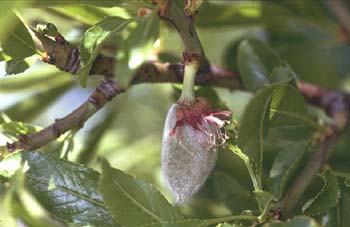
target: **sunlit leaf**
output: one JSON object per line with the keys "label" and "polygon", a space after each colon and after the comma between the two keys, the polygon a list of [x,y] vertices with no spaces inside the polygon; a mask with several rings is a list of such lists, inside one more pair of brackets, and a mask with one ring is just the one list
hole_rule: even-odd
{"label": "sunlit leaf", "polygon": [[[29,190],[42,205],[46,210],[56,217],[79,225],[84,225],[109,227],[114,227],[118,226],[111,216],[108,210],[103,203],[100,195],[97,191],[99,177],[100,175],[95,171],[81,165],[59,159],[50,155],[27,151],[16,155],[12,155],[0,162],[0,166],[6,167],[5,163],[11,163],[17,167],[21,165],[15,161],[27,163],[25,170],[26,186]],[[22,158],[18,158],[19,154]],[[9,159],[13,159],[12,163]]]}
{"label": "sunlit leaf", "polygon": [[121,49],[117,56],[118,63],[115,69],[115,74],[116,72],[118,84],[122,87],[128,87],[130,82],[132,79],[132,74],[138,66],[146,60],[152,52],[154,43],[158,37],[159,33],[159,18],[155,9],[150,16],[140,21],[136,28],[132,31],[128,38],[124,41]]}
{"label": "sunlit leaf", "polygon": [[33,196],[25,187],[25,176],[20,167],[16,174],[12,178],[10,182],[10,188],[6,196],[5,200],[6,206],[10,209],[13,216],[20,219],[23,222],[29,226],[42,227],[48,227],[46,226],[55,227],[64,227],[67,225],[61,220],[56,220],[48,214],[48,213],[38,202]]}
{"label": "sunlit leaf", "polygon": [[86,81],[93,63],[98,55],[99,51],[103,45],[106,41],[122,32],[123,30],[133,20],[127,20],[120,17],[113,16],[115,17],[108,17],[99,22],[90,28],[85,32],[82,40],[80,46],[80,54],[82,66],[79,70],[78,73],[82,86],[86,87]]}
{"label": "sunlit leaf", "polygon": [[17,58],[22,59],[30,56],[36,53],[36,48],[33,40],[25,25],[23,23],[16,15],[10,15],[11,19],[9,24],[5,30],[0,30],[0,41],[2,49],[5,53],[13,58]]}
{"label": "sunlit leaf", "polygon": [[7,55],[6,54],[4,51],[0,51],[0,62],[5,61],[11,60],[11,57]]}
{"label": "sunlit leaf", "polygon": [[103,20],[103,18],[108,16],[109,15],[100,8],[89,5],[73,5],[71,6],[56,7],[52,9],[56,11],[57,11],[74,19],[83,23],[91,25],[95,24],[99,21]]}
{"label": "sunlit leaf", "polygon": [[220,224],[215,227],[243,227],[243,225],[235,224],[231,224],[223,223],[225,224]]}

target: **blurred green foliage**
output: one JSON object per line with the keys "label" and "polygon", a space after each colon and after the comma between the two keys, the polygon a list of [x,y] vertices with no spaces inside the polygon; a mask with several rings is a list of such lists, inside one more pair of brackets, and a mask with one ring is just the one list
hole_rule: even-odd
{"label": "blurred green foliage", "polygon": [[[160,194],[173,202],[173,198],[161,180],[160,159],[162,129],[167,110],[180,94],[171,84],[143,84],[130,87],[126,93],[120,95],[88,121],[78,133],[67,133],[58,140],[34,152],[15,154],[0,162],[0,226],[13,227],[23,222],[29,226],[116,226],[119,219],[124,226],[134,226],[145,223],[149,226],[201,226],[206,224],[202,219],[218,218],[230,215],[249,214],[259,215],[258,206],[263,208],[263,202],[258,204],[254,198],[253,187],[247,170],[241,159],[226,148],[220,148],[217,166],[203,188],[188,204],[172,207]],[[314,131],[321,130],[315,117],[308,114],[305,102],[295,86],[295,80],[302,80],[329,88],[348,92],[350,88],[350,49],[349,42],[324,1],[230,1],[208,0],[201,5],[195,23],[206,54],[211,63],[235,71],[239,70],[248,91],[234,91],[210,87],[200,87],[196,93],[211,100],[216,108],[228,107],[233,113],[232,122],[237,122],[240,127],[239,135],[232,135],[228,142],[238,144],[254,163],[256,174],[260,176],[263,189],[270,192],[275,198],[280,199],[315,148],[309,144]],[[1,39],[0,65],[7,71],[1,70],[0,87],[1,112],[0,145],[16,140],[20,134],[30,133],[53,122],[55,118],[63,117],[86,100],[88,93],[97,85],[100,78],[86,76],[99,51],[116,57],[116,50],[122,50],[126,59],[116,71],[124,69],[125,75],[131,75],[130,59],[152,60],[156,57],[175,60],[181,59],[183,45],[176,31],[155,16],[142,21],[137,20],[137,10],[141,7],[154,7],[149,0],[70,1],[8,1],[0,0],[0,35]],[[314,227],[318,226],[343,227],[350,225],[350,167],[350,137],[349,126],[338,142],[327,172],[320,174],[323,181],[316,179],[303,197],[295,212],[296,216],[287,222],[273,222],[262,225],[268,227]],[[81,89],[77,78],[38,61],[25,71],[27,57],[37,53],[24,25],[32,27],[42,21],[53,23],[70,42],[82,48],[83,60],[87,67],[82,78],[83,83],[87,78],[87,89]],[[112,195],[120,190],[132,190],[137,201],[129,204],[127,193],[120,197]],[[124,23],[121,30],[114,26],[99,26],[118,17]],[[251,222],[228,223],[217,226],[249,226]],[[33,213],[27,205],[29,200],[39,208]],[[102,196],[97,192],[100,174],[102,183]],[[29,166],[30,170],[24,174],[16,168]],[[107,159],[111,166],[104,161],[101,170],[101,158]],[[114,182],[122,182],[125,188],[119,187]],[[141,180],[132,178],[128,175],[138,176]],[[129,76],[121,80],[131,81]],[[99,35],[93,30],[101,29]],[[117,201],[128,201],[119,205]],[[181,8],[182,1],[176,1]],[[103,199],[108,200],[105,207]],[[310,217],[298,216],[306,214]]]}

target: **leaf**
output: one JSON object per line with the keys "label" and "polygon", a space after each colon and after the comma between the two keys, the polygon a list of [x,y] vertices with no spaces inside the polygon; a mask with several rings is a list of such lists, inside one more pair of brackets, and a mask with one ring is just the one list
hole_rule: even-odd
{"label": "leaf", "polygon": [[257,190],[259,191],[254,191],[256,201],[258,202],[259,210],[262,214],[263,215],[265,215],[270,209],[273,201],[276,201],[275,197],[269,192],[267,191]]}
{"label": "leaf", "polygon": [[[89,225],[93,226],[114,227],[118,226],[113,219],[102,201],[101,195],[97,191],[99,177],[99,173],[95,171],[78,164],[62,160],[49,155],[40,153],[27,151],[16,154],[22,156],[22,161],[27,163],[28,168],[25,174],[26,178],[26,186],[47,211],[56,217],[80,225]],[[4,166],[4,162],[10,162],[10,159],[14,159],[13,164],[15,164],[15,160],[20,160],[18,156],[12,155],[0,162],[0,166]]]}
{"label": "leaf", "polygon": [[10,187],[7,193],[5,198],[5,202],[8,208],[10,208],[12,215],[17,218],[20,218],[20,220],[29,226],[42,227],[52,226],[53,227],[62,227],[67,226],[60,220],[59,222],[52,217],[47,212],[38,202],[33,196],[25,187],[24,183],[25,177],[22,171],[23,166],[16,171],[16,173],[11,179],[10,183]]}
{"label": "leaf", "polygon": [[307,118],[306,105],[303,97],[300,93],[298,89],[293,86],[287,84],[287,85],[277,88],[274,92],[271,104],[271,111],[270,115],[271,123],[270,121],[271,126],[290,125],[300,124],[301,122],[305,122],[310,123],[311,119]]}
{"label": "leaf", "polygon": [[0,161],[0,176],[4,177],[5,178],[11,178],[20,167],[21,165],[22,156],[21,154],[17,152],[12,154],[6,158]]}
{"label": "leaf", "polygon": [[0,51],[0,62],[5,61],[11,60],[11,57],[7,55],[5,55],[7,54],[3,52],[5,51]]}
{"label": "leaf", "polygon": [[[271,46],[278,51],[281,58],[285,59],[288,63],[298,75],[302,81],[305,81],[331,88],[338,88],[342,86],[342,80],[344,76],[350,69],[347,59],[350,59],[350,48],[348,44],[340,42],[320,24],[298,19],[293,20],[278,26],[274,25],[269,26],[266,28]],[[309,6],[315,13],[324,11],[322,10],[315,10],[317,5],[316,3],[312,8]],[[333,75],[331,81],[329,75]]]}
{"label": "leaf", "polygon": [[278,58],[278,57],[267,45],[260,41],[256,39],[249,39],[242,41],[238,49],[238,63],[240,74],[246,88],[251,91],[255,92],[260,88],[264,86],[278,82],[285,81],[293,79],[294,75],[290,68]]}
{"label": "leaf", "polygon": [[12,59],[7,61],[6,60],[5,70],[8,75],[16,74],[24,72],[24,71],[30,67],[30,65],[24,60],[26,59]]}
{"label": "leaf", "polygon": [[[73,5],[71,6],[55,7],[51,9],[70,17],[76,21],[91,25],[95,24],[99,21],[103,20],[103,18],[109,16],[107,12],[106,12],[102,9],[101,8],[90,5]],[[117,8],[113,8],[114,11]]]}
{"label": "leaf", "polygon": [[335,176],[328,172],[323,176],[322,177],[324,181],[324,185],[320,192],[318,192],[316,196],[305,203],[302,208],[302,211],[307,214],[312,215],[320,214],[325,212],[329,209],[334,207],[337,203],[340,196],[338,180]]}
{"label": "leaf", "polygon": [[127,20],[120,17],[112,16],[114,17],[108,17],[99,22],[90,28],[85,32],[82,40],[80,46],[80,54],[82,67],[79,69],[78,73],[80,80],[81,85],[84,87],[86,86],[86,81],[93,63],[95,59],[98,55],[99,51],[103,45],[106,41],[122,32],[123,30],[133,20]]}
{"label": "leaf", "polygon": [[262,161],[263,153],[263,139],[266,132],[268,128],[269,120],[269,112],[272,93],[276,86],[271,86],[260,90],[256,92],[254,96],[246,106],[240,123],[238,139],[238,145],[242,151],[244,153],[248,156],[255,172],[259,176],[261,176]]}
{"label": "leaf", "polygon": [[193,219],[183,219],[185,220],[181,220],[173,222],[155,223],[138,226],[141,227],[201,227],[205,226],[206,222],[205,220]]}
{"label": "leaf", "polygon": [[348,226],[350,222],[350,190],[347,188],[343,187],[340,191],[340,196],[339,201],[336,207],[330,209],[328,213],[328,219],[329,217],[328,223],[324,226],[329,227],[348,227]]}
{"label": "leaf", "polygon": [[17,58],[22,59],[30,56],[36,53],[36,48],[33,40],[25,25],[23,23],[15,14],[10,14],[9,16],[11,20],[5,29],[1,29],[0,34],[0,41],[2,49],[5,53],[13,58]]}
{"label": "leaf", "polygon": [[213,181],[214,193],[232,212],[237,214],[242,213],[243,210],[252,210],[256,209],[256,203],[254,199],[253,194],[243,186],[233,177],[224,172],[220,171],[214,172],[212,177]]}
{"label": "leaf", "polygon": [[107,161],[103,160],[102,165],[102,176],[100,180],[100,184],[99,189],[103,197],[104,201],[109,208],[111,212],[121,225],[128,226],[136,226],[154,223],[170,222],[174,222],[182,219],[181,214],[170,204],[166,200],[160,193],[149,184],[137,178],[128,175],[119,170],[110,167]]}
{"label": "leaf", "polygon": [[308,217],[300,216],[298,216],[286,222],[284,222],[276,221],[264,224],[263,227],[321,227],[315,220]]}
{"label": "leaf", "polygon": [[16,16],[12,11],[12,9],[16,8],[20,8],[26,6],[28,2],[24,1],[16,1],[0,0],[0,6],[1,4],[0,11],[0,16],[1,14],[0,21],[0,34],[9,30],[11,30],[12,25],[13,27],[13,22],[15,22],[17,18],[15,18]]}
{"label": "leaf", "polygon": [[117,54],[118,64],[115,69],[115,73],[117,77],[118,84],[123,88],[128,87],[131,81],[134,70],[149,57],[153,50],[153,45],[158,37],[159,33],[159,18],[156,10],[153,11],[147,18],[140,22],[137,26],[131,33],[128,38],[124,41],[123,45],[123,49]]}
{"label": "leaf", "polygon": [[220,224],[215,227],[245,227],[243,225],[235,224],[231,224],[223,223],[225,224]]}
{"label": "leaf", "polygon": [[5,122],[0,125],[0,133],[8,138],[13,141],[18,140],[18,136],[32,133],[39,131],[42,128],[40,127],[25,123],[21,122],[11,121],[9,122]]}
{"label": "leaf", "polygon": [[97,0],[64,0],[56,1],[38,0],[26,0],[29,2],[34,6],[37,7],[47,7],[58,6],[77,5],[93,5],[105,7],[111,7],[116,6],[116,5],[121,3],[123,1],[119,0],[105,0],[101,1]]}
{"label": "leaf", "polygon": [[277,156],[274,161],[273,165],[270,171],[270,185],[269,183],[271,193],[273,193],[276,198],[280,199],[284,192],[288,182],[291,178],[292,175],[299,165],[302,158],[307,148],[308,141],[301,141],[299,142],[295,142],[286,146],[284,149],[280,150]]}

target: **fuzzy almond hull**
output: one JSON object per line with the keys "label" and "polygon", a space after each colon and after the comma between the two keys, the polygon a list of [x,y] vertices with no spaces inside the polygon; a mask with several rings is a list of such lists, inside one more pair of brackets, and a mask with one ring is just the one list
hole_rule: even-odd
{"label": "fuzzy almond hull", "polygon": [[176,125],[176,110],[181,106],[178,104],[173,104],[169,110],[166,120],[163,134],[162,151],[162,172],[164,181],[176,198],[176,203],[184,203],[189,199],[199,190],[206,180],[215,166],[217,158],[216,146],[212,146],[212,140],[217,138],[217,129],[212,125],[203,120],[202,125],[203,130],[198,130],[187,124],[177,128],[176,134],[172,136],[169,135]]}

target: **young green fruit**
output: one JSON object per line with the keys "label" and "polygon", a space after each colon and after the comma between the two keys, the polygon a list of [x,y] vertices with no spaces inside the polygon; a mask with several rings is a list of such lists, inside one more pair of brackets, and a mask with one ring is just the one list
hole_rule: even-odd
{"label": "young green fruit", "polygon": [[217,158],[217,147],[225,141],[226,136],[221,130],[225,123],[227,118],[232,114],[228,111],[217,111],[213,112],[209,101],[203,98],[197,98],[197,103],[189,106],[175,103],[170,108],[165,123],[162,146],[162,170],[164,181],[176,198],[176,203],[184,203],[196,193],[205,182],[215,165]]}

